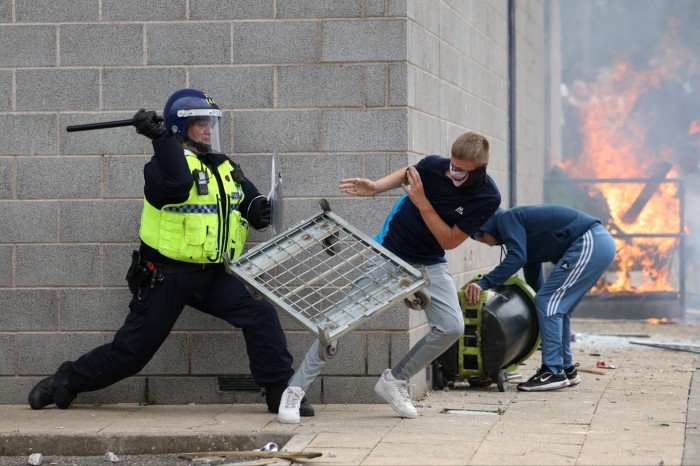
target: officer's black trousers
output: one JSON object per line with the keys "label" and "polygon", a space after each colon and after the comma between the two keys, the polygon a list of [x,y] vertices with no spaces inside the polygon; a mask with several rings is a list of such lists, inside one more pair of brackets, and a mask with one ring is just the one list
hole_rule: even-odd
{"label": "officer's black trousers", "polygon": [[156,283],[154,287],[144,286],[144,299],[133,298],[129,305],[130,311],[123,325],[116,334],[112,342],[101,346],[83,355],[73,363],[73,369],[68,388],[77,393],[101,389],[141,371],[169,335],[177,319],[186,305],[225,320],[234,326],[242,329],[250,364],[251,375],[259,386],[287,383],[293,374],[292,364],[293,360],[286,346],[286,340],[275,309],[266,301],[253,299],[240,281],[226,272],[222,264],[202,270],[180,273],[166,273],[163,280]]}

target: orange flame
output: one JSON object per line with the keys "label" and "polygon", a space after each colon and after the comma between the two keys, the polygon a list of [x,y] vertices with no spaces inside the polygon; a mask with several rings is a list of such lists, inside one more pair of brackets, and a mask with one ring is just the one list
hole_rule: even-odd
{"label": "orange flame", "polygon": [[[673,162],[673,153],[669,148],[658,153],[651,153],[644,145],[644,133],[650,129],[631,112],[640,95],[658,85],[666,69],[660,67],[639,71],[621,62],[614,66],[611,73],[594,83],[589,83],[590,97],[579,109],[582,121],[583,150],[577,157],[561,164],[561,168],[573,178],[633,178],[648,179],[654,162],[661,160]],[[673,253],[679,242],[677,237],[646,237],[616,238],[617,256],[612,268],[591,292],[631,292],[668,291],[678,289],[670,284]],[[614,183],[599,182],[589,187],[591,196],[602,193],[610,213],[607,225],[609,229],[629,235],[681,234],[681,220],[678,184],[668,182],[661,183],[633,221],[625,222],[625,214],[638,197],[645,186],[644,182]],[[674,167],[665,177],[678,178],[678,173]]]}

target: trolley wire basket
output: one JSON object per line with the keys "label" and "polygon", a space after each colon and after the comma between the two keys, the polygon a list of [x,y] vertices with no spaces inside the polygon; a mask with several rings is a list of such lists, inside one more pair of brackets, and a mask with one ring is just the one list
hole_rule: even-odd
{"label": "trolley wire basket", "polygon": [[320,340],[319,355],[324,360],[331,360],[337,352],[337,339],[401,300],[410,308],[420,310],[426,307],[430,298],[425,288],[430,284],[425,268],[420,271],[405,262],[331,211],[328,201],[322,199],[320,203],[322,212],[277,235],[268,241],[253,248],[233,261],[225,257],[226,271],[240,279],[254,297],[265,299],[279,310],[289,315]]}

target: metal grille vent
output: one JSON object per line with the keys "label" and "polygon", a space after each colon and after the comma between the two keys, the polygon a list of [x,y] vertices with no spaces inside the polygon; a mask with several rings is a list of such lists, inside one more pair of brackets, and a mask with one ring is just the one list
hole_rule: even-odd
{"label": "metal grille vent", "polygon": [[261,388],[253,379],[251,375],[234,375],[230,376],[218,376],[218,387],[219,391],[259,391]]}

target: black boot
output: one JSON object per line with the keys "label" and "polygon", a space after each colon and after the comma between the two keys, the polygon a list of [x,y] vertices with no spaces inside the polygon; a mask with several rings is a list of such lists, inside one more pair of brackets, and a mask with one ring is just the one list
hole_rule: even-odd
{"label": "black boot", "polygon": [[268,408],[268,412],[277,414],[278,412],[282,394],[287,389],[287,384],[278,384],[276,385],[272,385],[266,386],[264,390],[264,394],[266,402]]}
{"label": "black boot", "polygon": [[[283,384],[278,384],[265,387],[264,393],[269,412],[276,414],[278,413],[281,399],[283,393],[289,385]],[[301,401],[299,413],[303,417],[312,417],[316,415],[313,407],[307,400],[305,396],[304,396]]]}
{"label": "black boot", "polygon": [[304,396],[301,401],[299,412],[301,417],[311,417],[315,416],[315,412],[313,407],[307,400],[305,396]]}
{"label": "black boot", "polygon": [[76,396],[77,395],[67,388],[72,361],[65,361],[58,369],[55,374],[42,380],[33,387],[28,396],[28,402],[31,408],[36,410],[41,409],[51,404],[55,403],[59,408],[64,409],[69,408]]}

